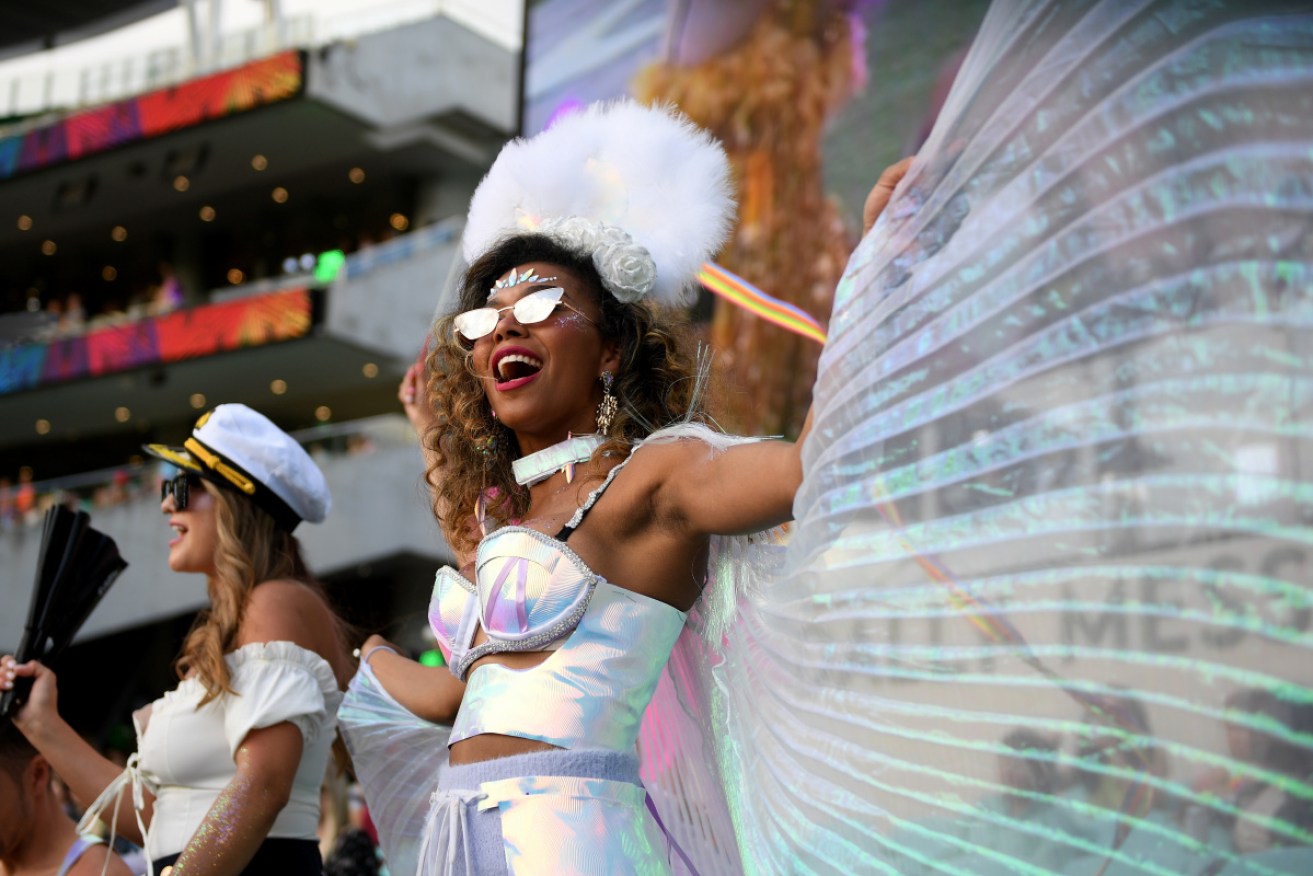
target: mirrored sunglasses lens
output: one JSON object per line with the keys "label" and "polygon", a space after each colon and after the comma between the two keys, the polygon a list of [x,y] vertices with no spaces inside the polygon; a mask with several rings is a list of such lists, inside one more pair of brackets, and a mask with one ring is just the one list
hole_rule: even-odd
{"label": "mirrored sunglasses lens", "polygon": [[481,308],[460,314],[455,318],[454,323],[457,332],[470,341],[476,340],[486,335],[493,330],[497,321],[497,311],[492,308]]}
{"label": "mirrored sunglasses lens", "polygon": [[523,324],[531,324],[540,322],[546,319],[560,302],[563,294],[563,289],[550,289],[539,291],[524,297],[514,305],[513,311],[516,319]]}

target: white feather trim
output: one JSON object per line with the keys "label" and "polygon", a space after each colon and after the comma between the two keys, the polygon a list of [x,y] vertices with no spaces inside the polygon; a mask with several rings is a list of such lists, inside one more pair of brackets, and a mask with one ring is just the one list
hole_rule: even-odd
{"label": "white feather trim", "polygon": [[514,140],[505,146],[473,196],[463,238],[464,257],[471,263],[507,235],[536,230],[545,221],[578,217],[595,224],[619,227],[650,254],[657,270],[652,296],[666,304],[688,303],[697,271],[721,249],[734,214],[729,162],[719,142],[672,108],[649,108],[627,100],[593,106],[564,118],[534,138]]}

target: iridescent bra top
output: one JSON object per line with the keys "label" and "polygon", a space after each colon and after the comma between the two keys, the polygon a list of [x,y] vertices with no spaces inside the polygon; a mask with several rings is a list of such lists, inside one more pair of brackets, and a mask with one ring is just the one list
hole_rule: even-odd
{"label": "iridescent bra top", "polygon": [[[537,740],[564,748],[591,747],[630,752],[635,744],[641,719],[687,615],[663,602],[617,586],[591,571],[565,542],[626,462],[616,466],[555,538],[525,527],[507,525],[485,537],[477,548],[474,585],[449,566],[438,570],[430,607],[430,622],[453,675],[463,680],[473,663],[485,655],[514,651],[553,651],[540,665],[516,670],[489,661],[470,674],[448,744],[488,732]],[[484,629],[488,640],[474,647],[477,630]]]}

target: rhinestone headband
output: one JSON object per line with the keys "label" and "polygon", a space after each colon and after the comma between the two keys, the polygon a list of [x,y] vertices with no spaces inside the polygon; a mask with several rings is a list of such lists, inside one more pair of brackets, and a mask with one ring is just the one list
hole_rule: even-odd
{"label": "rhinestone headband", "polygon": [[541,277],[536,274],[536,270],[532,269],[517,273],[517,269],[513,268],[507,276],[497,281],[489,291],[488,297],[490,298],[500,290],[513,287],[530,282],[546,282],[558,280],[557,276]]}

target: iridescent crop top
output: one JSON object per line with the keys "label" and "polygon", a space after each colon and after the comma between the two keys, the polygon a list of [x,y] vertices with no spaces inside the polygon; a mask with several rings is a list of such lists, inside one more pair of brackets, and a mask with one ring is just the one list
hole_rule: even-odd
{"label": "iridescent crop top", "polygon": [[[663,602],[614,585],[592,571],[565,542],[626,462],[616,466],[555,538],[525,527],[506,526],[486,536],[477,548],[474,585],[449,566],[439,569],[430,606],[430,622],[453,675],[468,682],[449,743],[487,733],[539,740],[563,748],[606,748],[619,751],[633,750],[642,717],[687,615]],[[470,674],[469,667],[482,656],[512,651],[553,651],[542,663],[528,669],[514,669],[486,662]],[[480,627],[488,639],[476,647],[472,644]]]}

